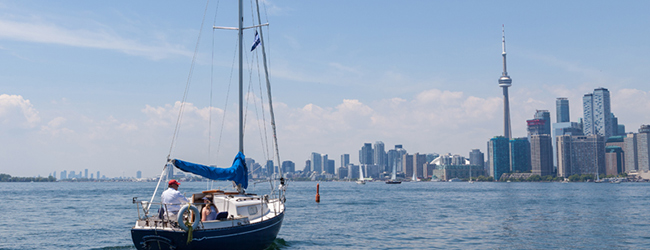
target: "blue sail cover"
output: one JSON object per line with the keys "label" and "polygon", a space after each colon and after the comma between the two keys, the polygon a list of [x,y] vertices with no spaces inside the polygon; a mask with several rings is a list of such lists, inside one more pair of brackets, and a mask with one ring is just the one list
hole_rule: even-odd
{"label": "blue sail cover", "polygon": [[245,155],[240,151],[235,158],[231,167],[229,168],[220,168],[207,166],[184,161],[177,159],[172,160],[172,164],[179,169],[185,172],[189,172],[213,180],[233,180],[236,184],[240,184],[245,190],[248,185],[248,171],[245,162]]}

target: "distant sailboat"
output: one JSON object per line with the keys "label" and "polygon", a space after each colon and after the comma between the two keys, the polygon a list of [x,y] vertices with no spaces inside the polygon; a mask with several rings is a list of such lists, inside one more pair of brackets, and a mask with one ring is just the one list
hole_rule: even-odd
{"label": "distant sailboat", "polygon": [[469,177],[469,183],[474,183],[474,181],[472,181],[472,177],[471,176],[472,172],[471,169],[472,171],[471,166],[470,164]]}
{"label": "distant sailboat", "polygon": [[386,184],[401,184],[401,181],[397,181],[396,178],[396,172],[395,165],[393,165],[393,169],[391,179],[392,180],[386,181]]}
{"label": "distant sailboat", "polygon": [[365,178],[364,178],[362,166],[360,164],[359,169],[359,177],[357,181],[355,182],[358,184],[366,184]]}

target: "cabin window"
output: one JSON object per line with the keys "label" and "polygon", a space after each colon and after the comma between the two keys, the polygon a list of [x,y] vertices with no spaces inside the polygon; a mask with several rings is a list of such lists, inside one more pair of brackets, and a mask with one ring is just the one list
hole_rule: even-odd
{"label": "cabin window", "polygon": [[257,206],[250,206],[249,205],[248,210],[249,215],[253,215],[257,214],[258,210]]}

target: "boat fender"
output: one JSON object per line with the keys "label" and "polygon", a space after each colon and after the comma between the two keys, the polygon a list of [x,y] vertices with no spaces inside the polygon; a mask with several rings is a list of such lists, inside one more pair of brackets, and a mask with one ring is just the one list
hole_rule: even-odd
{"label": "boat fender", "polygon": [[189,231],[189,227],[184,224],[183,219],[183,214],[189,209],[193,212],[194,216],[194,221],[192,225],[191,224],[192,229],[196,229],[198,227],[201,220],[200,217],[200,213],[197,207],[194,206],[189,204],[186,204],[180,209],[178,213],[177,220],[179,227],[185,231]]}

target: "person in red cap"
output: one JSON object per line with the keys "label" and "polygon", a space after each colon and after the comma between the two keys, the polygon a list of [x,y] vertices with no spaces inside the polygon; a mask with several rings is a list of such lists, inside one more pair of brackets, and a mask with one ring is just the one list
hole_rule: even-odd
{"label": "person in red cap", "polygon": [[163,192],[161,196],[163,207],[166,211],[166,216],[174,218],[180,209],[182,204],[188,203],[188,200],[177,190],[180,184],[179,182],[173,179],[168,182],[168,189]]}

